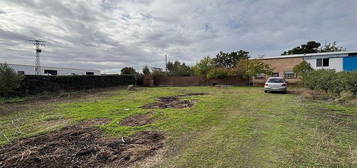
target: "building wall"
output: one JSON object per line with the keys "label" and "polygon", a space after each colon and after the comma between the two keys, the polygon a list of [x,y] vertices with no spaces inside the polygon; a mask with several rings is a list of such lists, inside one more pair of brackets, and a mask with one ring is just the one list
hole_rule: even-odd
{"label": "building wall", "polygon": [[343,60],[343,70],[346,71],[357,71],[357,55],[351,55],[353,56],[344,57]]}
{"label": "building wall", "polygon": [[[86,72],[93,72],[95,76],[96,75],[100,75],[100,71],[98,70],[90,70],[80,69],[64,68],[50,67],[46,67],[42,66],[41,69],[41,75],[49,75],[44,73],[45,70],[55,70],[57,71],[57,75],[86,75]],[[36,74],[34,66],[26,65],[10,64],[8,65],[16,71],[19,72],[19,71],[23,71],[25,75],[34,75]]]}
{"label": "building wall", "polygon": [[[279,77],[284,77],[284,73],[287,72],[293,72],[293,68],[296,64],[297,65],[303,61],[303,57],[295,57],[291,58],[281,58],[263,59],[259,60],[267,64],[268,64],[273,68],[274,68],[273,72],[279,73]],[[255,84],[259,84],[258,85],[266,82],[267,77],[259,79],[254,78],[253,81]],[[287,83],[296,83],[298,80],[298,78],[294,78],[296,79],[285,79],[289,82]]]}
{"label": "building wall", "polygon": [[[326,57],[320,56],[315,56],[313,57],[304,57],[304,60],[309,63],[310,63],[313,68],[316,69],[335,69],[337,72],[342,71],[343,71],[343,58],[341,57],[328,57],[324,56]],[[316,64],[316,60],[320,58],[329,58],[329,66],[327,67],[317,67]]]}

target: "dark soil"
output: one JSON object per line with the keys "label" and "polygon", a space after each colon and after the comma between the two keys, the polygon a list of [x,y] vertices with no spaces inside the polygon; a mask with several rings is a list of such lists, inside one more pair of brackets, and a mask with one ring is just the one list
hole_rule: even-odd
{"label": "dark soil", "polygon": [[152,116],[153,113],[151,111],[150,113],[135,115],[136,116],[131,116],[127,118],[126,118],[122,121],[120,123],[121,125],[126,126],[141,126],[149,124],[153,122],[154,120]]}
{"label": "dark soil", "polygon": [[163,147],[164,135],[158,132],[146,131],[138,133],[128,137],[114,139],[104,138],[99,129],[82,125],[68,127],[42,135],[32,137],[18,141],[12,144],[7,145],[0,150],[0,168],[20,167],[35,167],[39,168],[44,167],[103,167],[110,164],[125,166],[155,154],[155,151]]}
{"label": "dark soil", "polygon": [[187,93],[189,94],[179,95],[180,97],[191,96],[196,96],[203,95],[207,95],[207,93]]}
{"label": "dark soil", "polygon": [[185,108],[192,107],[194,103],[191,101],[187,100],[183,100],[179,99],[182,97],[193,96],[201,95],[205,95],[205,93],[189,93],[187,94],[175,96],[160,97],[157,102],[147,104],[143,106],[142,107],[142,108],[147,109],[157,109],[174,108]]}
{"label": "dark soil", "polygon": [[193,105],[193,103],[191,101],[187,100],[181,100],[177,97],[179,96],[172,96],[170,97],[162,97],[156,102],[144,105],[142,108],[147,109],[157,109],[174,108],[183,108],[192,107]]}

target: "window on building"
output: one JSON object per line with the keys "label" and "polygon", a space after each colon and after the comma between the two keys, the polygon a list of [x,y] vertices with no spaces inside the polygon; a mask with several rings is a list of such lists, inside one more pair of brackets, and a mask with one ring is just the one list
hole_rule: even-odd
{"label": "window on building", "polygon": [[322,59],[317,59],[316,62],[316,67],[321,67],[322,65]]}
{"label": "window on building", "polygon": [[52,75],[56,76],[54,75],[57,75],[57,70],[46,70],[45,68],[44,73],[45,74]]}
{"label": "window on building", "polygon": [[86,75],[94,75],[94,72],[86,72]]}
{"label": "window on building", "polygon": [[295,79],[296,78],[296,74],[293,72],[285,72],[284,74],[284,78],[287,79]]}
{"label": "window on building", "polygon": [[329,58],[323,58],[325,59],[319,58],[321,59],[317,59],[316,62],[316,67],[328,67],[329,65]]}
{"label": "window on building", "polygon": [[22,75],[26,74],[25,73],[24,71],[17,71],[17,74]]}
{"label": "window on building", "polygon": [[279,73],[277,72],[273,72],[272,75],[272,77],[279,77]]}
{"label": "window on building", "polygon": [[323,58],[323,66],[325,67],[329,66],[329,58],[325,58],[324,60]]}

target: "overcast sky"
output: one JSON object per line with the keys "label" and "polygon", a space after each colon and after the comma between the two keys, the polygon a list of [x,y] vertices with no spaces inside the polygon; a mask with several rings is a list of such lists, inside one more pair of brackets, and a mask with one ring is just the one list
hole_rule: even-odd
{"label": "overcast sky", "polygon": [[214,56],[220,51],[228,52],[242,49],[250,52],[252,58],[262,55],[269,56],[280,55],[283,51],[299,45],[310,40],[315,40],[322,43],[335,41],[349,50],[357,50],[357,0],[351,0],[84,0],[80,1],[70,0],[0,0],[0,62],[34,65],[34,47],[26,40],[35,39],[40,39],[48,41],[41,56],[41,65],[64,67],[98,69],[104,72],[119,72],[123,66],[132,66],[141,71],[144,65],[164,67],[164,55],[167,54],[170,60],[178,60],[192,65],[206,55]]}

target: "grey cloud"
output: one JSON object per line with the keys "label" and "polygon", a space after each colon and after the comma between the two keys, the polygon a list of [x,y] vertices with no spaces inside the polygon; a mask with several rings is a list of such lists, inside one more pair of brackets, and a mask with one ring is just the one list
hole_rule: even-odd
{"label": "grey cloud", "polygon": [[241,1],[229,0],[212,0],[200,1],[184,0],[180,1],[172,0],[74,0],[65,0],[61,1],[53,0],[2,0],[0,4],[5,12],[0,12],[0,62],[33,64],[33,46],[25,44],[24,40],[39,38],[46,40],[47,44],[42,55],[42,64],[46,65],[92,69],[99,69],[110,72],[118,72],[123,66],[133,66],[139,70],[145,65],[162,66],[164,55],[167,54],[171,60],[178,60],[183,61],[191,65],[206,55],[214,56],[219,51],[230,51],[242,49],[250,52],[252,56],[265,55],[278,55],[283,51],[310,40],[316,40],[322,42],[335,41],[353,51],[357,37],[357,20],[354,12],[357,8],[357,1],[349,0],[340,2],[331,0],[318,0],[314,1],[302,0],[287,1],[283,0],[245,0]]}
{"label": "grey cloud", "polygon": [[0,29],[0,41],[18,41],[23,42],[31,39],[30,37],[23,34],[18,33],[4,30]]}

